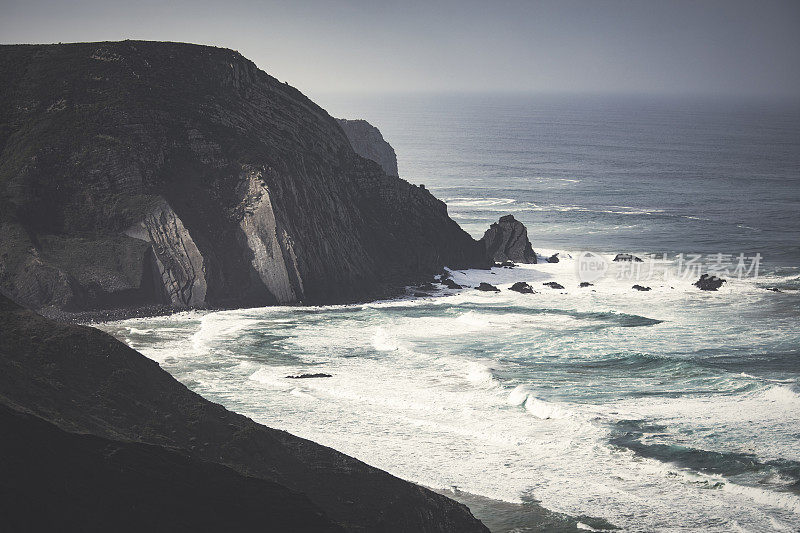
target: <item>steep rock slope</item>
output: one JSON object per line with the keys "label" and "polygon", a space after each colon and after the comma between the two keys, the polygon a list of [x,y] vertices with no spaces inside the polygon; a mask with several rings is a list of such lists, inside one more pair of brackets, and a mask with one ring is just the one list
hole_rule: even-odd
{"label": "steep rock slope", "polygon": [[356,153],[379,164],[386,174],[390,176],[399,176],[396,154],[393,148],[384,138],[379,129],[363,119],[350,120],[346,119],[337,119]]}
{"label": "steep rock slope", "polygon": [[[11,410],[34,415],[69,433],[87,433],[105,440],[67,438],[63,435],[54,438],[65,439],[63,453],[73,450],[76,460],[89,459],[111,440],[174,448],[194,461],[204,461],[225,466],[251,478],[267,481],[303,494],[332,521],[350,531],[478,532],[487,530],[466,507],[429,490],[404,481],[329,448],[258,424],[208,401],[187,389],[151,360],[94,328],[56,323],[23,309],[0,295],[0,403]],[[153,472],[150,461],[162,460],[180,476],[216,475],[229,480],[231,475],[212,468],[198,471],[179,457],[164,455],[165,451],[146,452],[142,447],[122,447],[120,458],[143,477]],[[253,490],[273,490],[275,496],[302,506],[304,499],[290,496],[272,485],[254,484]],[[42,446],[33,436],[32,446]],[[141,459],[141,469],[131,464]]]}
{"label": "steep rock slope", "polygon": [[304,531],[335,532],[344,530],[332,522],[303,495],[292,492],[277,484],[240,474],[224,466],[195,459],[179,451],[141,443],[117,441],[66,432],[38,418],[0,405],[0,427],[4,431],[0,443],[0,510],[7,531],[202,531]]}
{"label": "steep rock slope", "polygon": [[160,304],[172,307],[265,305],[300,301],[320,303],[375,297],[392,287],[428,275],[442,267],[484,266],[484,250],[447,216],[446,206],[427,191],[384,173],[377,164],[357,155],[336,120],[292,87],[273,79],[235,51],[187,44],[127,41],[102,43],[0,46],[0,239],[0,289],[31,307],[76,310]]}

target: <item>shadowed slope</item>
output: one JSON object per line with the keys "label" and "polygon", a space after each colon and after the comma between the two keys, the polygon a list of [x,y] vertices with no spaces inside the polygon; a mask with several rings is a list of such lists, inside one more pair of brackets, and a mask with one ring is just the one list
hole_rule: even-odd
{"label": "shadowed slope", "polygon": [[278,430],[273,430],[206,400],[184,387],[155,363],[106,334],[89,327],[55,323],[20,307],[0,296],[0,402],[12,409],[31,413],[53,423],[64,431],[88,433],[107,439],[138,442],[178,448],[196,459],[222,464],[248,476],[273,482],[304,494],[332,520],[350,531],[487,531],[464,506],[426,489],[404,481],[336,451]]}

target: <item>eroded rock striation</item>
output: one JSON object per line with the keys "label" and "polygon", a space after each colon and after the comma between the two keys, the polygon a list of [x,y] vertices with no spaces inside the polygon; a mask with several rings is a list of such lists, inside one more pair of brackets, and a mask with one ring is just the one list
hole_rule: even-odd
{"label": "eroded rock striation", "polygon": [[393,148],[384,138],[379,129],[363,119],[351,120],[347,119],[336,119],[345,133],[354,151],[360,156],[378,163],[388,176],[399,176],[396,153]]}
{"label": "eroded rock striation", "polygon": [[82,310],[154,305],[172,308],[264,305],[296,302],[323,303],[370,298],[431,275],[446,265],[454,268],[483,267],[487,263],[483,248],[448,217],[446,206],[428,191],[390,175],[354,151],[340,124],[293,87],[274,79],[235,51],[187,44],[129,41],[123,42],[0,46],[0,239],[0,290],[36,309]]}
{"label": "eroded rock striation", "polygon": [[[488,532],[466,507],[436,493],[400,479],[336,451],[282,431],[271,429],[208,401],[186,388],[155,363],[107,334],[90,327],[58,323],[28,311],[0,295],[0,423],[9,436],[2,439],[0,451],[12,453],[16,461],[0,464],[0,487],[7,489],[0,507],[14,501],[10,495],[37,495],[25,504],[35,506],[36,521],[28,517],[27,527],[54,516],[61,520],[56,529],[93,530],[89,526],[110,517],[113,521],[96,530],[140,530],[151,517],[141,516],[128,528],[123,520],[134,504],[166,514],[176,511],[156,529],[195,530],[192,516],[180,518],[181,509],[209,519],[204,531],[226,517],[239,518],[222,529],[249,530],[261,520],[261,529],[287,531],[325,531],[343,528],[348,531]],[[62,492],[74,506],[67,515],[53,515],[46,509],[52,504],[57,513]],[[102,503],[128,505],[118,510],[97,507]],[[4,524],[13,523],[17,510],[12,514],[4,512]],[[60,492],[60,480],[67,480],[73,490]],[[42,485],[29,487],[39,479]]]}
{"label": "eroded rock striation", "polygon": [[502,263],[508,261],[522,263],[537,263],[537,257],[528,238],[526,227],[520,222],[515,219],[513,215],[505,215],[497,222],[492,224],[479,242],[483,245],[487,255],[493,261]]}

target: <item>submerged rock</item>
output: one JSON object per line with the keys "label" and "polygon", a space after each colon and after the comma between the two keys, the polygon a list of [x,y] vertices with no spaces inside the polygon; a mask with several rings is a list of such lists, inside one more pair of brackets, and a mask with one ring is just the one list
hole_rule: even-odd
{"label": "submerged rock", "polygon": [[543,285],[547,286],[554,289],[563,289],[566,288],[562,285],[556,282],[544,282]]}
{"label": "submerged rock", "polygon": [[285,378],[292,379],[298,379],[321,378],[325,378],[332,377],[332,375],[324,373],[303,373],[305,374],[293,375],[289,375]]}
{"label": "submerged rock", "polygon": [[558,254],[559,253],[554,254],[547,259],[548,261],[548,263],[559,263],[559,259]]}
{"label": "submerged rock", "polygon": [[711,275],[707,274],[703,274],[693,285],[697,287],[702,290],[709,291],[715,291],[719,289],[727,280]]}
{"label": "submerged rock", "polygon": [[644,261],[640,258],[631,254],[625,253],[620,253],[615,256],[613,260],[615,262],[631,261],[636,262],[642,262]]}
{"label": "submerged rock", "polygon": [[631,287],[634,289],[640,291],[650,291],[652,287],[648,287],[637,284],[636,284]]}
{"label": "submerged rock", "polygon": [[525,282],[516,282],[508,289],[510,290],[525,294],[530,294],[535,292],[529,284]]}
{"label": "submerged rock", "polygon": [[515,219],[513,215],[505,215],[497,222],[492,224],[479,242],[484,246],[488,257],[496,262],[501,262],[509,261],[532,264],[537,262],[536,256],[528,239],[527,230],[523,224]]}
{"label": "submerged rock", "polygon": [[478,290],[483,291],[487,291],[500,292],[500,288],[499,290],[496,286],[489,284],[490,283],[481,282],[478,287],[475,288]]}
{"label": "submerged rock", "polygon": [[440,282],[444,285],[449,289],[462,289],[463,287],[451,279],[449,278],[445,278]]}

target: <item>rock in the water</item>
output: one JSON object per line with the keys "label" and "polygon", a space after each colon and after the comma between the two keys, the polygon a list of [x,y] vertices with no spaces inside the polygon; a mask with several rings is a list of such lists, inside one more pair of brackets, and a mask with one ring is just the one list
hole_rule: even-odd
{"label": "rock in the water", "polygon": [[462,289],[463,287],[451,279],[449,278],[445,278],[440,282],[444,285],[449,289]]}
{"label": "rock in the water", "polygon": [[508,289],[510,290],[525,294],[530,294],[535,292],[529,284],[525,282],[516,282]]}
{"label": "rock in the water", "polygon": [[558,253],[554,254],[548,258],[548,263],[559,263]]}
{"label": "rock in the water", "polygon": [[707,274],[703,274],[693,285],[703,290],[710,291],[715,291],[719,289],[727,280],[711,275]]}
{"label": "rock in the water", "polygon": [[379,129],[362,119],[351,120],[345,119],[337,119],[348,139],[354,151],[360,156],[378,163],[388,176],[399,176],[396,155],[394,149],[383,137]]}
{"label": "rock in the water", "polygon": [[285,378],[292,379],[298,379],[321,378],[325,378],[332,377],[332,375],[325,373],[303,373],[305,374],[293,375],[289,375]]}
{"label": "rock in the water", "polygon": [[613,260],[615,262],[629,261],[638,262],[642,262],[644,261],[640,258],[631,254],[625,253],[620,253],[615,256]]}
{"label": "rock in the water", "polygon": [[634,289],[640,291],[649,291],[652,289],[649,287],[644,286],[637,284],[636,284],[631,287]]}
{"label": "rock in the water", "polygon": [[493,223],[479,242],[484,246],[488,257],[496,262],[501,262],[509,261],[532,264],[538,261],[528,238],[526,227],[511,215],[504,215],[497,223]]}
{"label": "rock in the water", "polygon": [[445,204],[425,190],[384,172],[379,165],[356,154],[340,123],[294,88],[273,78],[233,50],[188,44],[127,41],[119,42],[0,46],[0,290],[30,307],[79,311],[162,305],[172,308],[257,306],[295,302],[326,303],[378,297],[447,267],[484,269],[489,264],[483,247],[449,218]]}
{"label": "rock in the water", "polygon": [[586,287],[593,286],[593,284],[589,282],[581,282],[579,285],[580,288],[584,288]]}
{"label": "rock in the water", "polygon": [[510,268],[514,268],[518,265],[512,261],[508,261],[496,262],[494,264],[495,267]]}
{"label": "rock in the water", "polygon": [[556,282],[546,282],[542,284],[544,285],[554,289],[563,289],[566,288],[562,285]]}
{"label": "rock in the water", "polygon": [[484,291],[500,292],[500,290],[495,286],[488,283],[482,282],[481,282],[478,287],[476,287],[477,290]]}

